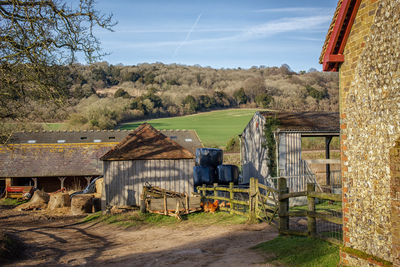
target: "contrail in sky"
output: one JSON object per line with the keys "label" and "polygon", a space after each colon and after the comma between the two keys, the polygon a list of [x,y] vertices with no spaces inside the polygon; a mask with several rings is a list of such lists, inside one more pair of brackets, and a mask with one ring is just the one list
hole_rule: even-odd
{"label": "contrail in sky", "polygon": [[176,48],[173,55],[175,57],[180,48],[187,42],[190,37],[191,34],[197,25],[202,15],[202,13],[200,13],[197,18],[196,20],[187,34],[185,38]]}

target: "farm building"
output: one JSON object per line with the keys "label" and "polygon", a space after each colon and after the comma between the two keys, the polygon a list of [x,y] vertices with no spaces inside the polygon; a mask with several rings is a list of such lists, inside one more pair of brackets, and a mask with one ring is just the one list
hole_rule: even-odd
{"label": "farm building", "polygon": [[[327,165],[328,170],[326,183],[330,185],[330,173],[329,164],[335,161],[329,161],[330,147],[329,145],[332,138],[339,135],[339,113],[307,112],[294,113],[286,112],[256,112],[251,120],[246,127],[241,135],[241,160],[243,171],[243,179],[245,183],[251,177],[259,178],[260,182],[268,183],[268,179],[272,177],[283,176],[288,178],[288,185],[291,191],[295,192],[305,190],[305,184],[309,181],[315,181],[315,177],[308,164],[301,156],[302,149],[301,144],[302,138],[309,137],[324,137],[326,140],[326,155],[328,159],[322,162]],[[271,133],[275,148],[275,152],[268,155],[268,149],[266,143],[266,134],[265,126],[268,121],[273,123]],[[271,171],[273,160],[276,164],[276,171]],[[274,148],[270,148],[272,152]]]}
{"label": "farm building", "polygon": [[400,266],[400,60],[400,0],[340,0],[326,38],[320,60],[325,71],[339,71],[340,85],[341,149],[341,157],[343,188],[343,246],[341,254],[342,264],[352,266],[389,266],[391,262],[395,266]]}
{"label": "farm building", "polygon": [[193,168],[195,164],[195,158],[194,154],[165,135],[155,129],[149,124],[142,124],[133,132],[112,149],[100,158],[104,163],[104,192],[102,200],[103,207],[110,206],[131,206],[140,204],[140,195],[145,184],[149,183],[154,186],[158,186],[165,189],[183,193],[192,193],[194,188],[193,181]]}
{"label": "farm building", "polygon": [[[100,158],[103,155],[126,137],[130,131],[117,131],[77,131],[73,132],[63,131],[37,132],[18,132],[13,134],[7,144],[0,146],[0,189],[4,189],[5,186],[34,186],[47,192],[53,192],[65,186],[68,190],[74,189],[79,190],[86,186],[91,179],[98,176],[103,175],[103,164]],[[195,149],[203,146],[194,130],[162,130],[163,133],[190,151],[194,153]]]}

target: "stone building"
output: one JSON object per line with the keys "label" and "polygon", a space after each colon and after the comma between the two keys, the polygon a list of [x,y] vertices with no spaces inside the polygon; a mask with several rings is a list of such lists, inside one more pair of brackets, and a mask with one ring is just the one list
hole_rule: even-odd
{"label": "stone building", "polygon": [[364,266],[390,264],[400,267],[400,0],[340,0],[331,25],[327,35],[320,60],[325,71],[339,71],[340,83],[341,149],[341,165],[343,184],[343,248],[341,254],[341,264],[353,266]]}

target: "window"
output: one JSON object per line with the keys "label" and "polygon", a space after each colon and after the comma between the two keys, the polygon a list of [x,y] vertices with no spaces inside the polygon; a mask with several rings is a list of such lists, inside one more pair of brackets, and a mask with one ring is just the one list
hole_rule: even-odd
{"label": "window", "polygon": [[170,139],[177,139],[177,136],[170,136]]}
{"label": "window", "polygon": [[65,140],[57,140],[57,143],[65,143],[67,141]]}
{"label": "window", "polygon": [[113,136],[110,136],[109,138],[110,140],[114,140],[117,139]]}
{"label": "window", "polygon": [[184,140],[186,141],[184,142],[192,142],[192,139],[188,138]]}
{"label": "window", "polygon": [[94,139],[93,142],[98,143],[103,141],[99,139]]}
{"label": "window", "polygon": [[27,143],[32,144],[36,143],[36,140],[28,140]]}
{"label": "window", "polygon": [[87,140],[87,137],[85,135],[84,137],[80,137],[81,140]]}

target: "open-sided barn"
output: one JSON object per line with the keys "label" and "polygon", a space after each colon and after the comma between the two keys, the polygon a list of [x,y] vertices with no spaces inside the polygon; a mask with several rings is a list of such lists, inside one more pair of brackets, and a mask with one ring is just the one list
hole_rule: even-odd
{"label": "open-sided barn", "polygon": [[111,150],[101,157],[104,163],[104,182],[103,207],[108,206],[140,205],[140,197],[143,187],[146,183],[166,189],[184,193],[189,193],[193,192],[193,168],[195,164],[195,156],[189,151],[170,138],[155,129],[149,124],[142,124]]}
{"label": "open-sided barn", "polygon": [[[256,112],[251,120],[246,127],[241,135],[241,160],[243,168],[243,180],[246,181],[252,177],[259,178],[260,182],[265,182],[266,178],[281,176],[295,179],[289,180],[289,186],[291,191],[300,191],[305,190],[305,184],[313,175],[306,161],[302,160],[301,155],[301,137],[325,137],[327,141],[326,144],[327,156],[329,156],[329,143],[332,137],[339,136],[339,113],[327,112],[301,112],[297,113],[285,112]],[[268,148],[266,144],[265,125],[267,119],[273,119],[274,123],[272,132],[275,143],[276,153],[272,156],[276,163],[277,173],[271,174],[271,170],[267,167],[271,160],[268,155]],[[296,179],[303,180],[292,183]]]}

